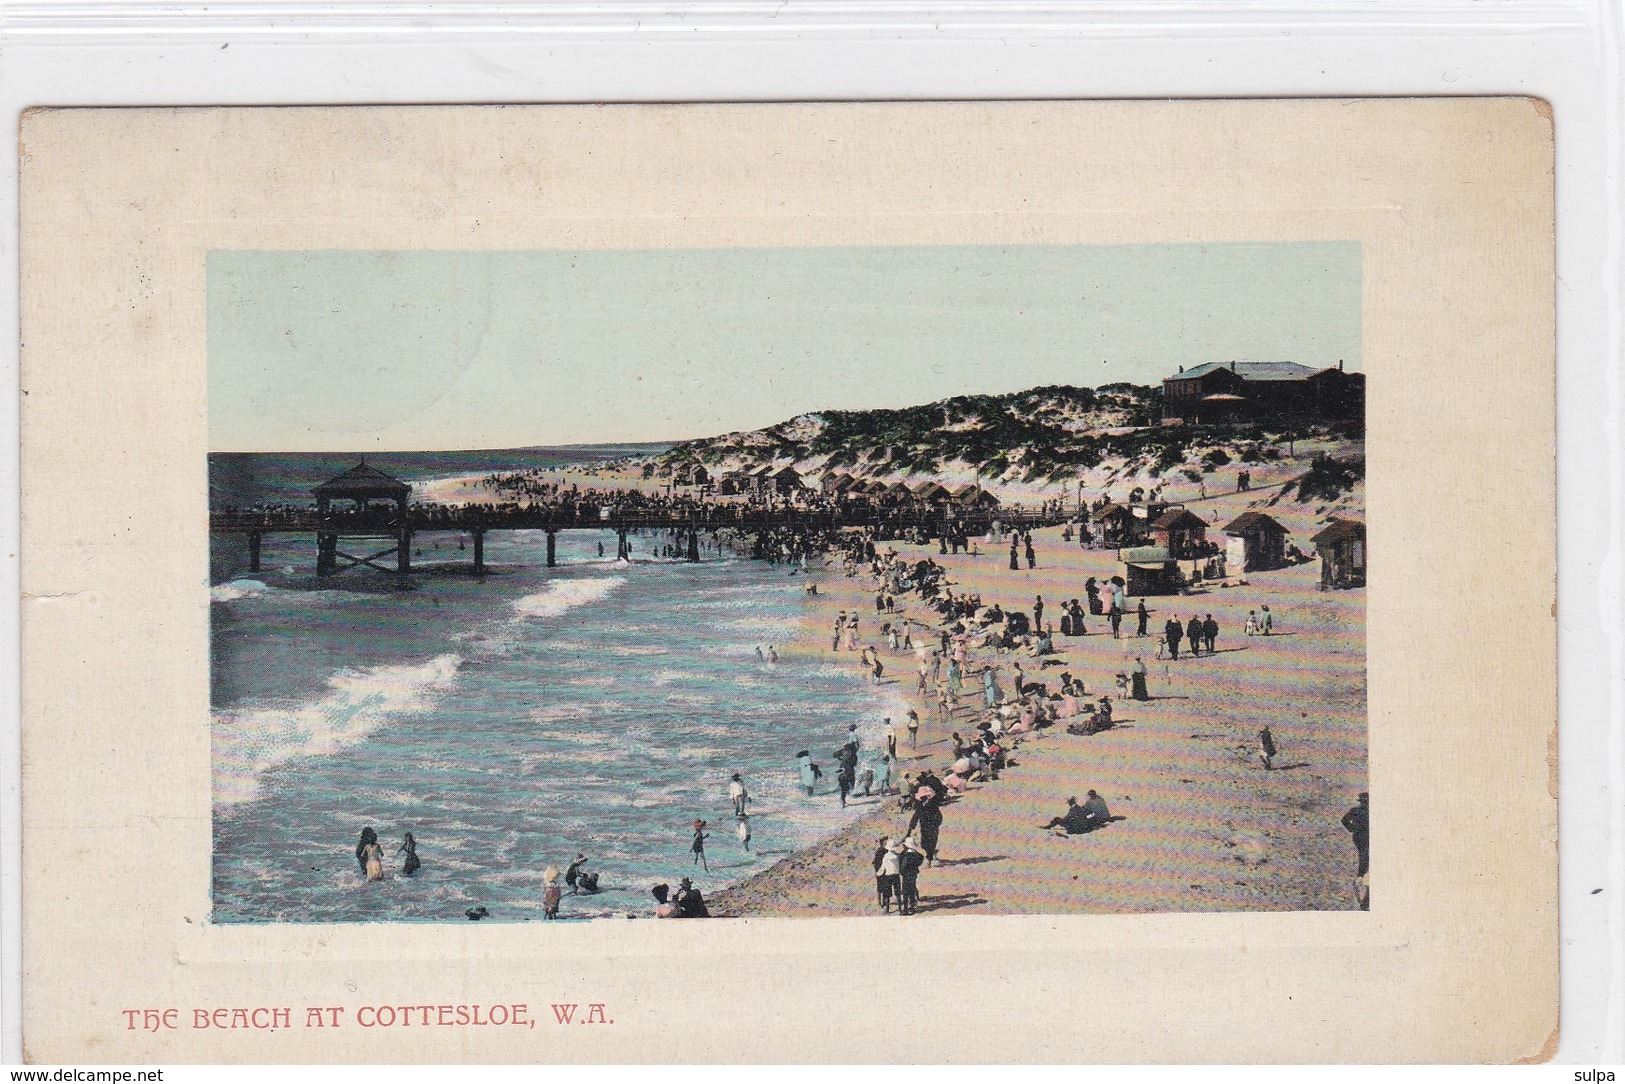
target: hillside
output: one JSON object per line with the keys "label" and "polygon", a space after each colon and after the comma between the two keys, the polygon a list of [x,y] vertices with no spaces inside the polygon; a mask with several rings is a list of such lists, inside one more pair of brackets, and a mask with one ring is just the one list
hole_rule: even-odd
{"label": "hillside", "polygon": [[1256,485],[1282,484],[1302,474],[1315,455],[1331,455],[1354,464],[1344,484],[1351,488],[1363,472],[1363,446],[1358,437],[1321,428],[1247,425],[1166,428],[1159,425],[1161,389],[1115,383],[1097,388],[1050,386],[1002,395],[968,395],[908,408],[807,413],[766,428],[683,442],[645,461],[644,477],[665,478],[697,464],[713,474],[774,464],[814,475],[837,470],[863,477],[911,479],[936,478],[950,484],[974,480],[1005,497],[1025,500],[1067,495],[1081,482],[1091,494],[1163,486],[1169,493],[1204,492],[1210,478],[1215,486],[1233,485],[1236,469],[1250,469]]}

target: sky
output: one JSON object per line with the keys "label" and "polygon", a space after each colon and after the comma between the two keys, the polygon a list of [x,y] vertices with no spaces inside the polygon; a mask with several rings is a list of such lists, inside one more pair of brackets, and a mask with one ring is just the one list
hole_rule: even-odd
{"label": "sky", "polygon": [[1049,384],[1157,383],[1180,368],[1212,361],[1288,361],[1361,370],[1361,252],[1357,242],[1311,243],[516,251],[498,252],[214,251],[206,264],[210,438],[212,451],[341,451],[473,449],[689,439],[769,425],[812,410],[910,406],[960,394],[1009,392]]}

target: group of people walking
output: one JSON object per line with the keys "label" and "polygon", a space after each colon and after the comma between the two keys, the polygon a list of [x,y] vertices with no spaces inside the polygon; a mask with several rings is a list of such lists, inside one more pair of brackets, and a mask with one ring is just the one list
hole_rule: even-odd
{"label": "group of people walking", "polygon": [[1170,617],[1164,627],[1164,638],[1161,646],[1169,658],[1178,660],[1182,641],[1188,644],[1188,654],[1193,657],[1215,653],[1220,627],[1210,612],[1203,618],[1193,614],[1186,624],[1182,625],[1177,617]]}

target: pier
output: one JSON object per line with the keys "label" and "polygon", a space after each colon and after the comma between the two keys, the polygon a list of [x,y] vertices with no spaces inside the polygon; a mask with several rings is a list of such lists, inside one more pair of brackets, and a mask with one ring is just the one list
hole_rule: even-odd
{"label": "pier", "polygon": [[415,505],[410,502],[411,485],[363,463],[314,488],[315,507],[307,509],[211,511],[210,534],[244,537],[251,574],[261,571],[260,555],[266,534],[310,535],[315,543],[315,572],[324,578],[362,567],[406,577],[411,573],[412,540],[420,533],[454,532],[470,538],[473,575],[485,575],[484,540],[488,532],[521,530],[546,532],[546,567],[557,567],[556,535],[563,530],[597,530],[616,534],[618,558],[631,558],[631,534],[650,531],[672,532],[680,541],[687,561],[700,561],[699,535],[726,531],[761,538],[776,533],[809,537],[857,528],[872,530],[879,541],[919,533],[944,541],[950,531],[984,535],[995,521],[1007,528],[1036,528],[1061,522],[1058,516],[1020,510],[919,504],[884,507],[855,501],[814,506],[682,501],[650,506],[646,503],[625,507],[568,502],[523,505]]}

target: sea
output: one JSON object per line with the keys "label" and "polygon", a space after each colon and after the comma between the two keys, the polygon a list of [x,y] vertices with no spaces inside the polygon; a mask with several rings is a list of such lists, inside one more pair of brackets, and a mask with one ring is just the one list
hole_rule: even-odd
{"label": "sea", "polygon": [[[260,573],[250,575],[241,538],[211,539],[211,673],[213,760],[212,922],[224,923],[462,922],[478,907],[495,923],[541,920],[544,870],[585,854],[603,889],[598,895],[564,896],[562,920],[652,914],[651,886],[689,877],[706,893],[735,882],[838,830],[877,800],[837,801],[830,755],[856,724],[865,766],[878,767],[886,717],[906,710],[896,693],[864,682],[853,659],[792,654],[770,661],[800,631],[803,574],[710,548],[700,563],[662,558],[658,536],[633,536],[634,559],[616,562],[614,534],[580,529],[557,535],[558,568],[546,568],[544,532],[496,531],[485,537],[486,578],[468,575],[471,543],[453,532],[419,534],[409,588],[366,568],[317,581],[313,537],[266,535]],[[210,457],[210,497],[215,507],[307,500],[310,486],[355,464],[353,456],[235,454]],[[621,447],[368,455],[369,464],[414,483],[488,470],[592,464],[629,454]],[[366,882],[353,853],[363,827],[375,828],[388,858],[385,881]],[[727,787],[737,771],[751,792],[751,850],[738,842]],[[799,787],[794,754],[804,748],[827,768],[826,782],[811,799]],[[706,870],[690,854],[694,820],[706,820]],[[398,848],[411,832],[422,867],[407,877]]]}

